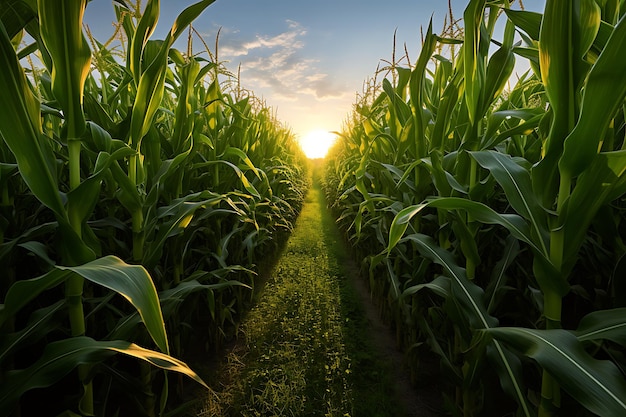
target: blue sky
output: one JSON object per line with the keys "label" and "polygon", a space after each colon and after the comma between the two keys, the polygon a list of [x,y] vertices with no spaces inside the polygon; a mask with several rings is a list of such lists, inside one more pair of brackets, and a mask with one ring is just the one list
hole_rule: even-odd
{"label": "blue sky", "polygon": [[[217,32],[221,27],[219,59],[225,61],[228,69],[235,73],[241,63],[242,86],[252,91],[276,111],[278,118],[301,136],[314,129],[339,130],[350,111],[357,93],[361,91],[365,80],[372,77],[381,60],[391,58],[394,30],[397,30],[398,55],[402,55],[405,43],[412,62],[418,57],[420,46],[420,27],[426,28],[432,15],[434,32],[440,32],[447,12],[448,2],[444,0],[322,0],[313,1],[291,0],[216,0],[194,23],[195,30],[199,31],[212,49]],[[113,8],[110,0],[94,0],[89,3],[84,20],[99,40],[105,40],[112,31]],[[176,17],[186,6],[193,4],[194,0],[161,0],[161,16],[153,39],[162,39]],[[526,9],[541,11],[546,0],[522,0]],[[455,18],[461,18],[467,0],[453,0],[452,5]],[[196,39],[193,50],[202,51],[203,45]],[[179,48],[183,50],[187,47],[182,43]]]}

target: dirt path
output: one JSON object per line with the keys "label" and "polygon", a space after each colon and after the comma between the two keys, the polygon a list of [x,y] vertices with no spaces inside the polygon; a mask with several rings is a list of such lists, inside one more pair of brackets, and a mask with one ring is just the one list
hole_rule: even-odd
{"label": "dirt path", "polygon": [[432,411],[433,399],[440,396],[431,389],[418,392],[411,384],[409,371],[404,361],[404,356],[396,347],[394,333],[379,320],[378,309],[370,300],[369,291],[360,277],[335,224],[328,211],[320,187],[316,184],[310,191],[300,217],[283,253],[257,304],[244,319],[238,340],[227,354],[220,368],[218,382],[212,386],[214,391],[206,401],[200,416],[247,416],[266,415],[281,416],[432,417],[439,415]]}
{"label": "dirt path", "polygon": [[410,372],[406,362],[405,354],[398,348],[395,338],[395,332],[380,318],[379,307],[372,301],[369,289],[364,279],[359,274],[359,270],[353,260],[349,259],[345,262],[343,267],[349,272],[348,276],[361,301],[368,324],[368,335],[374,348],[381,357],[385,357],[389,363],[389,371],[392,375],[396,399],[402,404],[402,408],[406,413],[406,417],[435,417],[444,415],[440,410],[438,404],[441,394],[435,385],[427,383],[436,379],[437,364],[426,364],[424,374],[418,377],[423,381],[417,387],[412,383]]}
{"label": "dirt path", "polygon": [[370,291],[365,279],[361,274],[358,266],[349,254],[348,244],[342,239],[333,218],[326,207],[322,207],[323,213],[323,221],[327,239],[333,240],[338,247],[335,252],[339,259],[345,277],[351,285],[352,289],[357,295],[367,322],[367,336],[372,343],[373,350],[388,362],[387,370],[391,375],[391,379],[394,383],[394,390],[395,400],[402,404],[406,417],[433,417],[442,416],[440,401],[441,395],[436,384],[428,383],[435,381],[438,370],[438,363],[425,363],[423,374],[418,376],[418,384],[414,385],[411,380],[410,370],[407,365],[405,355],[397,345],[396,336],[393,329],[381,319],[379,306],[372,299]]}

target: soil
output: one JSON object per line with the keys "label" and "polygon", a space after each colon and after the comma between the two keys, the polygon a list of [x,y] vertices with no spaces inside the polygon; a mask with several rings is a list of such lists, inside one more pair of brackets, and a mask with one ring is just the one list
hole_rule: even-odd
{"label": "soil", "polygon": [[382,356],[388,358],[390,365],[391,379],[396,382],[395,390],[398,400],[407,413],[405,417],[436,417],[446,415],[441,411],[441,393],[436,382],[438,377],[438,366],[434,359],[430,361],[422,361],[420,365],[423,369],[422,374],[418,376],[418,380],[425,381],[417,386],[412,383],[410,370],[406,363],[406,356],[397,345],[395,332],[388,324],[384,323],[379,313],[380,309],[371,298],[370,291],[357,266],[352,260],[348,260],[344,266],[354,287],[360,298],[368,321],[370,325],[369,334],[372,344]]}

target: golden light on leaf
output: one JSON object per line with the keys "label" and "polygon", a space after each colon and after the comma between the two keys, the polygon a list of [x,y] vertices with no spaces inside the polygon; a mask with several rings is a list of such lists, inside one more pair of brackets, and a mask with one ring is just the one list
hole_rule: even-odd
{"label": "golden light on leaf", "polygon": [[311,131],[299,139],[299,142],[301,147],[308,158],[312,159],[325,157],[329,149],[333,144],[337,138],[337,135],[329,131],[319,129]]}

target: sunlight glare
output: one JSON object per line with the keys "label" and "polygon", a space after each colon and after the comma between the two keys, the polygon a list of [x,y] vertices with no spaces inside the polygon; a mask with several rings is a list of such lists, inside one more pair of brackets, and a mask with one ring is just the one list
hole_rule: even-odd
{"label": "sunlight glare", "polygon": [[325,157],[329,149],[333,144],[337,137],[334,133],[320,129],[311,131],[299,140],[301,147],[308,158],[312,159]]}

